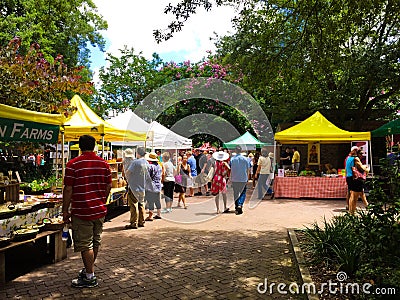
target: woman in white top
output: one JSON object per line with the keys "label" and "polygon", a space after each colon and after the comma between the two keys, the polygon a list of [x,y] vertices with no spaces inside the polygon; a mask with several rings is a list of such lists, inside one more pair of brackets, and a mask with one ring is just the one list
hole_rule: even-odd
{"label": "woman in white top", "polygon": [[172,211],[173,196],[174,192],[175,178],[174,179],[175,170],[174,166],[170,160],[170,153],[165,151],[162,155],[163,167],[162,179],[166,206],[165,210],[162,211],[165,213],[173,212]]}

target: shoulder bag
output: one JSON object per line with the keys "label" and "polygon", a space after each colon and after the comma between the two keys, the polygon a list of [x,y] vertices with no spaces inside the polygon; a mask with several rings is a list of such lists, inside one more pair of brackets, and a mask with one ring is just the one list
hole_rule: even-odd
{"label": "shoulder bag", "polygon": [[365,181],[366,179],[366,172],[363,172],[363,173],[359,171],[355,164],[355,159],[353,160],[354,166],[352,166],[352,172],[354,181],[355,180]]}

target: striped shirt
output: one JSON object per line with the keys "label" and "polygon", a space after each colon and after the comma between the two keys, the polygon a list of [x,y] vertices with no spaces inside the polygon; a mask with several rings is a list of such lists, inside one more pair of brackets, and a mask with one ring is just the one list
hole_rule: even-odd
{"label": "striped shirt", "polygon": [[66,166],[64,180],[64,186],[72,186],[71,209],[71,214],[76,217],[85,220],[94,220],[105,216],[107,212],[107,208],[105,204],[107,199],[106,190],[107,186],[112,182],[110,169],[108,163],[98,156],[93,152],[85,152],[79,156],[69,161]]}

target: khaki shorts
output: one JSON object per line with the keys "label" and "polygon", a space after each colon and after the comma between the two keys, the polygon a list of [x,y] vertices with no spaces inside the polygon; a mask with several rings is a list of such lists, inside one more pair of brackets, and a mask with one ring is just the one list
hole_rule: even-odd
{"label": "khaki shorts", "polygon": [[90,250],[94,248],[98,248],[101,244],[101,234],[103,230],[104,217],[94,220],[83,220],[76,217],[72,216],[72,232],[74,247],[74,252],[80,252]]}
{"label": "khaki shorts", "polygon": [[145,192],[131,191],[133,190],[129,189],[128,194],[128,205],[130,202],[134,203],[138,203],[138,202],[142,204],[145,202]]}

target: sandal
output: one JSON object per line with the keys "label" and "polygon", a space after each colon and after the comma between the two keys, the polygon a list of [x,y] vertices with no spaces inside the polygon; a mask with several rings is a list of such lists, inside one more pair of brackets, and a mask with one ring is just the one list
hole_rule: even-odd
{"label": "sandal", "polygon": [[144,220],[147,221],[153,221],[153,218],[150,218],[148,217]]}

